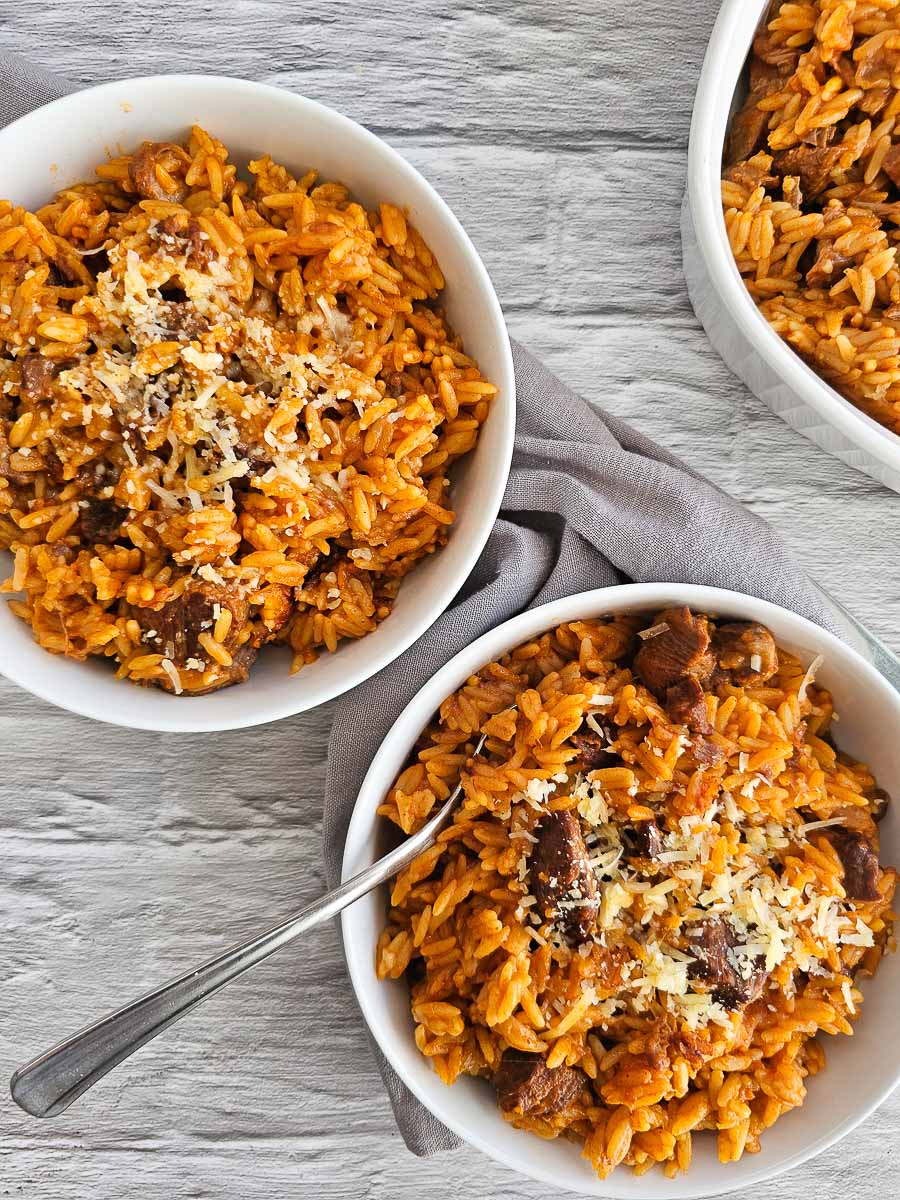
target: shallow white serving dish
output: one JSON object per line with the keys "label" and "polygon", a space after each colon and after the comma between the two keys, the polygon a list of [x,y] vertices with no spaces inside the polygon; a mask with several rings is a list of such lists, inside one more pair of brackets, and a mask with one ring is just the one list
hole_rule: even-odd
{"label": "shallow white serving dish", "polygon": [[711,341],[729,368],[765,403],[795,429],[854,468],[862,470],[895,491],[900,491],[900,438],[852,405],[822,379],[774,332],[754,304],[741,279],[730,250],[721,209],[720,176],[723,147],[736,90],[740,87],[743,67],[768,0],[723,0],[707,51],[696,94],[689,145],[687,191],[682,216],[683,264],[690,300]]}
{"label": "shallow white serving dish", "polygon": [[[0,131],[0,196],[35,208],[65,184],[92,178],[95,165],[146,140],[178,140],[196,122],[221,137],[240,165],[265,152],[295,170],[315,167],[323,177],[342,181],[368,206],[385,199],[405,208],[435,254],[446,278],[444,301],[451,322],[486,375],[500,390],[474,452],[455,468],[452,501],[458,515],[447,546],[424,561],[405,580],[393,612],[369,637],[344,644],[292,677],[288,675],[289,653],[269,647],[261,653],[247,683],[202,697],[178,697],[115,679],[108,659],[79,664],[38,648],[28,628],[0,602],[0,670],[11,680],[58,706],[93,718],[135,728],[191,732],[250,726],[313,708],[365,680],[403,652],[441,613],[469,574],[493,526],[507,480],[515,429],[515,386],[510,345],[499,303],[483,263],[459,222],[429,183],[394,150],[361,126],[312,100],[270,86],[215,76],[170,75],[127,80],[85,90],[50,103]],[[0,553],[0,578],[10,574],[10,557]]]}
{"label": "shallow white serving dish", "polygon": [[[375,948],[387,910],[387,890],[379,889],[345,911],[342,918],[344,946],[351,978],[362,1012],[381,1049],[405,1083],[442,1122],[490,1157],[532,1178],[585,1195],[636,1200],[691,1200],[748,1188],[800,1164],[848,1133],[881,1103],[900,1080],[900,1043],[896,1037],[896,1006],[900,983],[900,955],[886,957],[875,979],[864,982],[865,1005],[854,1037],[825,1038],[828,1066],[810,1081],[808,1099],[763,1135],[761,1153],[724,1166],[717,1161],[714,1137],[697,1137],[690,1172],[672,1181],[655,1171],[639,1178],[622,1169],[599,1181],[574,1143],[544,1140],[513,1128],[500,1117],[489,1085],[466,1077],[447,1088],[416,1049],[405,981],[380,982],[375,975]],[[896,796],[900,777],[900,695],[854,651],[816,625],[775,605],[725,590],[680,584],[631,584],[582,593],[521,614],[478,639],[439,671],[407,706],[383,742],[362,786],[348,833],[343,864],[344,879],[372,864],[393,841],[386,822],[376,820],[376,809],[439,703],[477,669],[530,637],[563,621],[625,611],[654,612],[671,605],[689,604],[698,611],[765,623],[780,643],[808,663],[819,653],[825,660],[816,677],[833,691],[840,717],[837,735],[841,748],[871,765],[881,784]],[[883,861],[900,863],[900,817],[894,807],[881,826]]]}

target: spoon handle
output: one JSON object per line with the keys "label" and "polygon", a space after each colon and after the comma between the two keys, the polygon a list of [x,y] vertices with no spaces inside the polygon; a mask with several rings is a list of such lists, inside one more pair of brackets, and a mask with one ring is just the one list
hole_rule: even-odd
{"label": "spoon handle", "polygon": [[340,913],[343,909],[388,879],[430,845],[452,812],[461,788],[457,788],[436,815],[420,830],[379,861],[283,921],[250,940],[233,947],[203,965],[150,992],[106,1016],[62,1042],[14,1073],[10,1086],[12,1097],[21,1108],[35,1117],[52,1117],[61,1113],[119,1063],[230,982],[310,928]]}

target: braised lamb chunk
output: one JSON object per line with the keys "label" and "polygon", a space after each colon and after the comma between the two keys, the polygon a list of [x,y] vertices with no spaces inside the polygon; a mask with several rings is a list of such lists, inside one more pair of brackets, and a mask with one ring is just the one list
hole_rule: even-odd
{"label": "braised lamb chunk", "polygon": [[160,222],[157,226],[155,232],[156,239],[167,249],[186,256],[186,266],[202,272],[215,256],[214,248],[196,218],[181,214],[176,214]]}
{"label": "braised lamb chunk", "polygon": [[545,918],[556,921],[572,940],[583,941],[589,937],[594,925],[599,899],[597,883],[588,860],[588,853],[577,815],[570,811],[553,812],[543,819],[534,832],[539,836],[530,858],[531,887],[541,913]]}
{"label": "braised lamb chunk", "polygon": [[777,42],[769,30],[765,29],[760,31],[756,36],[753,43],[753,50],[754,60],[776,68],[781,76],[786,77],[793,73],[798,63],[800,52],[797,48],[786,45],[782,42]]}
{"label": "braised lamb chunk", "polygon": [[634,856],[651,859],[655,859],[663,851],[663,834],[655,820],[640,821],[628,829],[626,833],[628,848],[632,853],[626,852],[626,857]]}
{"label": "braised lamb chunk", "polygon": [[757,622],[738,622],[721,625],[716,629],[713,640],[713,650],[719,668],[729,674],[735,685],[741,686],[751,683],[764,683],[777,673],[779,666],[778,652],[774,638],[768,630]]}
{"label": "braised lamb chunk", "polygon": [[14,451],[9,447],[7,431],[2,422],[0,422],[0,479],[5,479],[12,485],[23,487],[32,483],[34,477],[32,473],[18,471],[11,464],[11,456]]}
{"label": "braised lamb chunk", "polygon": [[564,1066],[548,1069],[541,1055],[509,1050],[504,1055],[493,1079],[501,1110],[522,1115],[548,1116],[564,1110],[576,1099],[584,1085],[585,1078],[580,1071]]}
{"label": "braised lamb chunk", "polygon": [[[187,667],[190,659],[208,665],[208,656],[199,640],[200,634],[212,631],[219,613],[227,609],[232,615],[232,622],[223,646],[233,656],[248,648],[239,643],[239,636],[248,620],[249,606],[245,597],[237,590],[204,581],[192,580],[182,594],[155,610],[144,607],[133,607],[130,614],[137,620],[144,634],[144,642],[152,649],[165,654],[179,668]],[[242,662],[248,669],[252,658]],[[229,678],[227,682],[237,682]]]}
{"label": "braised lamb chunk", "polygon": [[122,523],[129,517],[128,510],[116,505],[112,500],[90,497],[80,510],[79,528],[82,540],[92,545],[101,544],[112,545],[118,540]]}
{"label": "braised lamb chunk", "polygon": [[634,661],[637,674],[646,687],[659,699],[663,699],[668,689],[687,676],[693,676],[701,681],[708,677],[715,664],[714,656],[709,652],[710,638],[707,617],[695,615],[686,607],[665,610],[656,617],[654,625],[664,627],[662,631],[644,639]]}
{"label": "braised lamb chunk", "polygon": [[887,153],[882,163],[882,168],[896,187],[900,188],[900,144],[894,144]]}
{"label": "braised lamb chunk", "polygon": [[158,306],[158,320],[170,338],[177,340],[195,341],[210,328],[210,322],[191,302],[176,300],[166,300]]}
{"label": "braised lamb chunk", "polygon": [[811,287],[826,286],[832,286],[847,267],[854,263],[854,257],[837,252],[834,248],[834,240],[830,238],[820,238],[817,243],[816,259],[806,273],[806,281]]}
{"label": "braised lamb chunk", "polygon": [[385,395],[395,399],[401,398],[405,393],[402,374],[396,371],[383,378],[386,386]]}
{"label": "braised lamb chunk", "polygon": [[755,57],[751,61],[749,73],[747,98],[742,108],[732,119],[725,148],[725,162],[731,164],[738,163],[752,156],[757,150],[765,148],[768,124],[772,114],[759,108],[759,101],[780,90],[784,83],[784,77],[780,66]]}
{"label": "braised lamb chunk", "polygon": [[870,806],[870,810],[873,821],[877,824],[884,819],[891,804],[891,797],[883,788],[875,788],[872,801]]}
{"label": "braised lamb chunk", "polygon": [[[615,737],[614,729],[600,717],[592,715],[592,724],[585,721],[568,741],[578,750],[578,754],[571,765],[577,772],[588,772],[615,764],[619,761],[618,756],[608,748]],[[602,732],[598,732],[592,725],[598,726]]]}
{"label": "braised lamb chunk", "polygon": [[831,185],[831,176],[845,150],[842,145],[826,146],[799,145],[790,149],[778,152],[773,159],[773,168],[779,175],[799,176],[802,190],[807,200],[815,198]]}
{"label": "braised lamb chunk", "polygon": [[697,765],[705,767],[714,767],[723,761],[727,756],[726,748],[721,742],[710,736],[702,736],[692,741],[691,752]]}
{"label": "braised lamb chunk", "polygon": [[837,853],[843,868],[843,886],[848,899],[864,901],[878,900],[880,896],[878,885],[880,874],[879,859],[870,842],[860,831],[836,827],[832,827],[823,831]]}
{"label": "braised lamb chunk", "polygon": [[741,1007],[758,999],[765,989],[768,975],[761,959],[751,961],[749,976],[745,977],[738,968],[734,948],[741,943],[732,924],[725,919],[707,918],[688,928],[685,950],[695,957],[688,967],[689,976],[707,983],[715,1001],[730,1009]]}
{"label": "braised lamb chunk", "polygon": [[55,365],[39,353],[31,351],[20,359],[20,398],[28,404],[36,404],[51,398],[53,381],[56,370]]}
{"label": "braised lamb chunk", "polygon": [[703,687],[694,676],[687,676],[667,689],[665,705],[668,714],[675,723],[684,725],[694,732],[708,734],[712,732]]}
{"label": "braised lamb chunk", "polygon": [[152,199],[180,203],[187,197],[187,189],[183,182],[177,183],[174,191],[168,191],[157,175],[157,165],[169,175],[171,174],[163,160],[187,162],[187,156],[182,148],[172,143],[144,141],[131,160],[129,167],[129,175],[131,183],[138,195],[144,199]]}
{"label": "braised lamb chunk", "polygon": [[723,179],[737,184],[751,193],[759,187],[774,188],[779,184],[780,176],[773,168],[771,156],[761,151],[745,162],[737,162],[723,171]]}

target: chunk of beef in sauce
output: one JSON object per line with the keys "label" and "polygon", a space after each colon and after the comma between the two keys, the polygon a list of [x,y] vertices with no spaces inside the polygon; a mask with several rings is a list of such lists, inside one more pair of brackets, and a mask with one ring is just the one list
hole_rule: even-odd
{"label": "chunk of beef in sauce", "polygon": [[668,609],[658,615],[654,623],[662,631],[645,638],[635,658],[635,666],[638,676],[647,688],[659,699],[665,699],[667,690],[677,684],[687,676],[692,676],[701,682],[709,676],[716,662],[710,651],[710,637],[708,619],[703,616],[696,616],[687,606],[676,609]]}
{"label": "chunk of beef in sauce", "polygon": [[214,248],[196,218],[185,214],[177,214],[163,220],[155,227],[154,236],[164,249],[177,255],[185,255],[187,267],[203,272],[215,256]]}
{"label": "chunk of beef in sauce", "polygon": [[210,327],[209,319],[197,310],[193,304],[185,299],[173,298],[165,298],[158,308],[158,320],[172,340],[194,341],[200,338]]}
{"label": "chunk of beef in sauce", "polygon": [[655,820],[651,819],[644,821],[640,821],[626,831],[626,858],[635,856],[654,860],[663,850],[663,834]]}
{"label": "chunk of beef in sauce", "polygon": [[245,597],[237,590],[204,581],[191,581],[183,593],[157,610],[144,607],[133,607],[129,612],[138,622],[144,634],[144,641],[150,651],[162,652],[179,668],[195,669],[193,660],[210,666],[208,655],[199,640],[200,633],[212,632],[219,614],[227,609],[232,615],[232,621],[223,645],[234,660],[232,668],[223,669],[223,677],[211,690],[245,680],[257,651],[254,646],[239,643],[239,636],[249,620],[249,606]]}
{"label": "chunk of beef in sauce", "polygon": [[719,668],[729,674],[734,684],[741,686],[751,683],[764,683],[777,673],[779,666],[777,647],[772,634],[763,626],[755,622],[740,622],[721,625],[716,629],[713,640],[713,649]]}
{"label": "chunk of beef in sauce", "polygon": [[11,454],[15,452],[10,448],[6,430],[0,421],[0,478],[6,479],[11,485],[19,487],[27,487],[33,480],[33,474],[16,470],[11,464]]}
{"label": "chunk of beef in sauce", "polygon": [[873,820],[877,825],[884,819],[891,804],[891,798],[885,790],[877,787],[874,791],[872,800],[870,804],[870,812]]}
{"label": "chunk of beef in sauce", "polygon": [[614,728],[601,718],[592,714],[590,721],[586,719],[574,734],[569,738],[569,743],[578,750],[577,756],[570,765],[576,772],[588,772],[619,763],[619,757],[608,748],[615,737]]}
{"label": "chunk of beef in sauce", "polygon": [[100,544],[111,545],[119,540],[122,523],[128,519],[128,510],[117,505],[112,500],[90,497],[80,509],[79,524],[79,531],[83,541],[92,545]]}
{"label": "chunk of beef in sauce", "polygon": [[895,187],[900,188],[900,144],[894,144],[887,153],[882,163],[882,168],[888,176]]}
{"label": "chunk of beef in sauce", "polygon": [[751,60],[748,82],[748,94],[744,104],[731,121],[725,148],[725,160],[727,164],[736,164],[750,157],[758,150],[765,148],[767,140],[766,136],[771,113],[759,109],[760,101],[781,89],[785,78],[782,67],[755,57]]}
{"label": "chunk of beef in sauce", "polygon": [[667,689],[665,706],[669,716],[675,722],[686,726],[695,733],[710,734],[712,730],[703,688],[695,676],[687,676]]}
{"label": "chunk of beef in sauce", "polygon": [[803,196],[807,199],[814,199],[831,185],[831,176],[846,148],[841,145],[801,145],[779,152],[773,157],[773,169],[781,176],[799,176]]}
{"label": "chunk of beef in sauce", "polygon": [[541,913],[547,919],[555,920],[572,940],[583,941],[589,937],[594,925],[599,899],[597,883],[588,860],[588,853],[577,815],[570,811],[553,812],[541,821],[535,830],[538,840],[532,851],[530,861],[531,887]]}
{"label": "chunk of beef in sauce", "polygon": [[36,404],[51,398],[53,380],[57,369],[55,364],[37,352],[30,352],[20,359],[20,398],[28,404]]}
{"label": "chunk of beef in sauce", "polygon": [[585,1078],[580,1071],[564,1066],[548,1069],[541,1055],[510,1050],[505,1053],[493,1079],[501,1110],[522,1115],[547,1116],[563,1111],[576,1099],[583,1087]]}
{"label": "chunk of beef in sauce", "polygon": [[749,975],[745,977],[736,965],[736,958],[731,952],[740,942],[733,926],[726,919],[708,918],[687,929],[686,952],[695,956],[693,962],[688,965],[689,976],[707,983],[715,1001],[731,1010],[756,1001],[763,993],[769,975],[760,959],[751,960]]}
{"label": "chunk of beef in sauce", "polygon": [[184,149],[172,143],[145,141],[132,158],[129,167],[129,178],[134,189],[141,198],[181,203],[187,197],[187,188],[182,181],[175,180],[175,190],[167,190],[157,173],[157,165],[171,178],[173,168],[179,163],[186,165],[189,161]]}
{"label": "chunk of beef in sauce", "polygon": [[806,281],[811,287],[832,286],[843,273],[846,268],[854,263],[854,256],[842,254],[834,249],[834,239],[822,237],[816,244],[816,259],[806,273]]}
{"label": "chunk of beef in sauce", "polygon": [[833,827],[823,831],[824,835],[831,843],[841,862],[843,869],[843,887],[849,900],[870,901],[880,899],[880,892],[878,886],[880,871],[878,855],[867,838],[860,831],[837,827]]}

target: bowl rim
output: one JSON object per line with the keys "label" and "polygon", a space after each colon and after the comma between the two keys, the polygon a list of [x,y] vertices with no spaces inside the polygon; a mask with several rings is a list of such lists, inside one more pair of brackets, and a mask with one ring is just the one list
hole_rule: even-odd
{"label": "bowl rim", "polygon": [[[422,636],[452,601],[453,595],[469,576],[492,531],[508,481],[516,429],[516,383],[510,338],[497,293],[483,260],[464,227],[432,183],[397,150],[365,126],[325,104],[289,89],[235,77],[215,74],[177,73],[128,77],[78,89],[32,109],[0,129],[0,148],[28,136],[28,123],[46,120],[48,113],[60,119],[71,106],[114,97],[119,103],[123,89],[181,89],[197,91],[226,88],[238,95],[262,95],[298,115],[314,113],[353,141],[365,143],[385,160],[401,184],[411,183],[425,195],[440,223],[450,231],[460,251],[465,277],[483,297],[489,313],[503,376],[491,415],[495,414],[499,447],[489,487],[482,489],[478,499],[483,515],[477,532],[460,551],[460,563],[443,599],[433,601],[402,635],[388,642],[375,656],[330,685],[319,688],[312,702],[305,703],[306,694],[300,686],[293,697],[276,704],[249,706],[246,715],[231,717],[204,715],[199,704],[185,712],[185,697],[160,696],[181,705],[168,716],[160,705],[159,714],[126,715],[104,703],[102,694],[80,702],[78,683],[59,691],[32,678],[26,665],[21,670],[0,660],[0,675],[40,699],[66,711],[120,727],[159,732],[199,733],[250,727],[293,716],[333,700],[385,668]],[[302,143],[303,121],[297,121],[297,142]],[[202,701],[205,697],[188,697],[188,701]],[[253,686],[252,674],[245,685]],[[23,626],[23,636],[32,636]]]}
{"label": "bowl rim", "polygon": [[[848,655],[895,718],[900,722],[900,696],[876,669],[853,648],[826,629],[780,605],[728,589],[681,583],[632,583],[590,590],[565,596],[520,613],[483,634],[450,659],[408,702],[382,741],[359,790],[345,840],[341,874],[342,882],[374,862],[372,830],[378,819],[374,809],[385,793],[378,780],[393,780],[403,764],[393,748],[409,736],[416,737],[445,698],[473,672],[521,642],[557,624],[596,611],[651,611],[664,605],[682,602],[702,611],[729,615],[729,609],[753,607],[752,618],[767,623],[772,614],[808,637],[820,653]],[[640,1180],[629,1174],[623,1181],[597,1178],[595,1187],[560,1180],[557,1170],[523,1166],[511,1159],[474,1123],[457,1120],[442,1101],[449,1090],[433,1072],[425,1087],[392,1054],[393,1043],[399,1042],[387,1020],[383,1021],[370,998],[385,981],[372,985],[368,976],[376,947],[354,937],[354,905],[341,914],[341,938],[352,987],[369,1032],[394,1071],[429,1112],[470,1145],[520,1175],[570,1191],[625,1200],[658,1200],[659,1192],[642,1192]],[[763,1164],[731,1181],[727,1175],[708,1186],[692,1185],[690,1173],[667,1182],[666,1194],[673,1200],[697,1200],[729,1194],[772,1179],[794,1169],[844,1138],[877,1109],[900,1084],[900,1055],[890,1081],[841,1124],[773,1164]]]}
{"label": "bowl rim", "polygon": [[723,0],[710,38],[695,96],[688,147],[688,196],[698,248],[716,292],[744,336],[797,396],[852,443],[892,469],[900,469],[900,437],[860,410],[824,380],[774,331],[754,303],[740,275],[729,246],[721,204],[721,159],[732,97],[755,31],[769,0]]}

